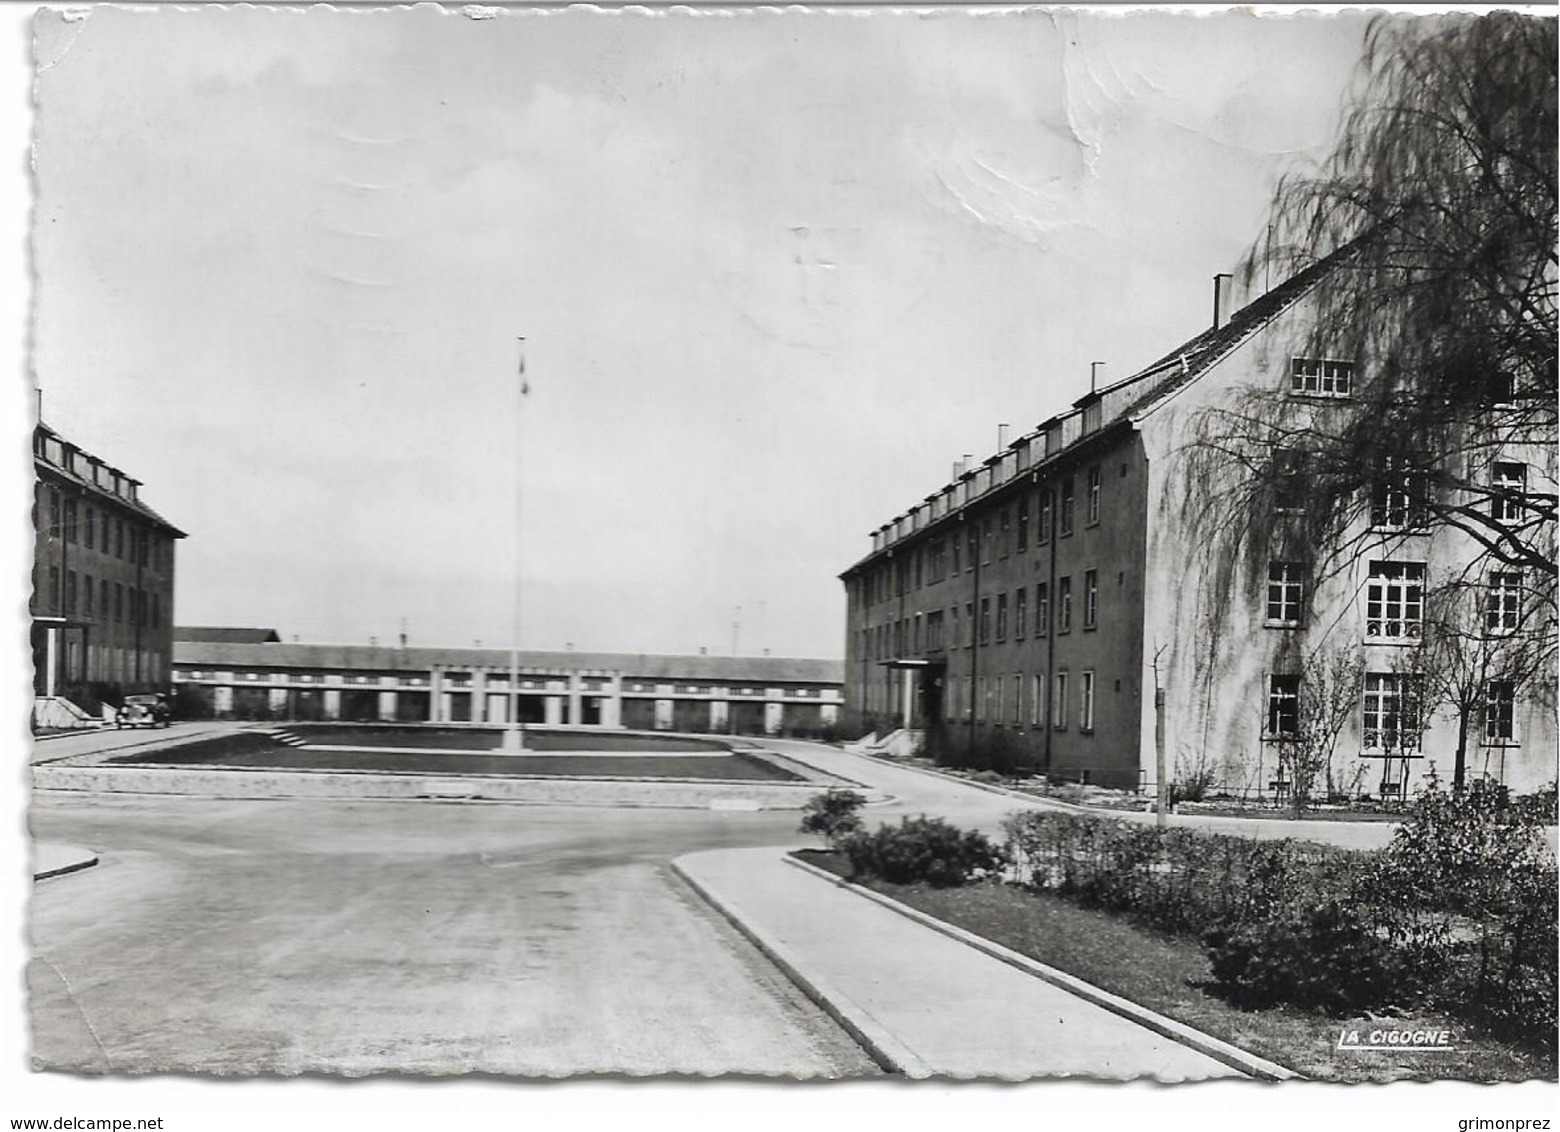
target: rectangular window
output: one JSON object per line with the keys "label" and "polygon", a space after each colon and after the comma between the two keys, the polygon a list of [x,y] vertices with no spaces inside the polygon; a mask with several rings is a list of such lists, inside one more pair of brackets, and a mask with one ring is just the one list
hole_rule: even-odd
{"label": "rectangular window", "polygon": [[1417,639],[1422,633],[1424,563],[1414,562],[1371,561],[1369,567],[1366,596],[1366,637],[1391,640]]}
{"label": "rectangular window", "polygon": [[975,640],[976,628],[975,609],[974,602],[965,602],[966,632],[967,636],[964,642],[966,647],[973,647]]}
{"label": "rectangular window", "polygon": [[948,640],[950,647],[957,648],[962,644],[960,614],[958,607],[954,606],[949,609],[950,625]]}
{"label": "rectangular window", "polygon": [[64,610],[67,615],[74,613],[77,605],[78,589],[78,577],[76,571],[67,571],[65,586],[65,605]]}
{"label": "rectangular window", "polygon": [[1302,619],[1304,588],[1304,571],[1300,563],[1270,562],[1268,574],[1266,624],[1274,626],[1292,626],[1300,624]]}
{"label": "rectangular window", "polygon": [[939,539],[931,543],[929,568],[930,582],[934,583],[942,580],[944,576],[944,568],[945,546],[943,541]]}
{"label": "rectangular window", "polygon": [[1088,629],[1097,628],[1099,599],[1098,572],[1092,569],[1085,572],[1084,579],[1084,595],[1083,628]]}
{"label": "rectangular window", "polygon": [[1070,633],[1072,615],[1072,593],[1070,575],[1058,579],[1058,595],[1057,628],[1058,633]]}
{"label": "rectangular window", "polygon": [[1086,520],[1087,525],[1096,525],[1100,520],[1101,470],[1098,465],[1089,469],[1087,475]]}
{"label": "rectangular window", "polygon": [[89,549],[94,549],[96,544],[96,522],[97,514],[95,509],[89,505],[85,510],[85,528],[84,545]]}
{"label": "rectangular window", "polygon": [[1275,511],[1284,514],[1299,514],[1305,512],[1306,496],[1305,459],[1302,452],[1281,449],[1274,452],[1272,467]]}
{"label": "rectangular window", "polygon": [[1354,362],[1328,359],[1313,359],[1296,357],[1291,359],[1291,373],[1290,392],[1295,395],[1346,398],[1352,395],[1355,367]]}
{"label": "rectangular window", "polygon": [[1296,675],[1283,675],[1273,674],[1269,678],[1266,736],[1270,738],[1279,739],[1295,738],[1299,730],[1299,695],[1300,677]]}
{"label": "rectangular window", "polygon": [[992,677],[992,694],[994,698],[989,717],[991,721],[1000,724],[1004,718],[1004,695],[1005,681],[1003,677]]}
{"label": "rectangular window", "polygon": [[115,582],[114,587],[113,620],[117,623],[122,622],[124,613],[124,589],[123,584]]}
{"label": "rectangular window", "polygon": [[1060,535],[1065,536],[1071,535],[1073,531],[1075,508],[1075,495],[1074,480],[1070,477],[1063,480],[1061,488],[1060,519]]}
{"label": "rectangular window", "polygon": [[927,614],[927,651],[941,651],[944,646],[944,612],[940,609]]}
{"label": "rectangular window", "polygon": [[989,642],[991,626],[991,598],[983,597],[980,601],[979,643],[983,646]]}
{"label": "rectangular window", "polygon": [[981,555],[982,564],[988,564],[992,561],[994,538],[994,528],[992,520],[988,518],[980,524],[980,529],[982,542]]}
{"label": "rectangular window", "polygon": [[53,611],[60,611],[62,599],[62,588],[60,570],[58,566],[49,566],[49,608]]}
{"label": "rectangular window", "polygon": [[111,610],[110,597],[110,584],[106,579],[99,582],[99,595],[98,606],[99,614],[105,621],[109,619]]}
{"label": "rectangular window", "polygon": [[1021,725],[1023,716],[1022,707],[1022,677],[1018,675],[1013,675],[1010,682],[1011,694],[1010,720],[1013,725]]}
{"label": "rectangular window", "polygon": [[1022,553],[1027,550],[1030,509],[1030,501],[1026,496],[1018,504],[1016,524],[1016,551]]}
{"label": "rectangular window", "polygon": [[153,628],[160,628],[161,624],[160,607],[160,594],[152,593],[151,618],[151,624]]}
{"label": "rectangular window", "polygon": [[956,535],[950,539],[951,551],[951,566],[952,572],[955,576],[960,573],[962,568],[962,555],[960,538]]}
{"label": "rectangular window", "polygon": [[1027,587],[1016,590],[1014,594],[1014,621],[1015,639],[1023,641],[1027,632],[1027,602],[1028,594]]}
{"label": "rectangular window", "polygon": [[66,499],[64,505],[64,513],[65,541],[75,543],[78,539],[78,508],[77,501],[73,499]]}
{"label": "rectangular window", "polygon": [[977,701],[976,708],[976,718],[983,722],[988,720],[989,705],[988,700],[988,677],[979,677],[976,684]]}
{"label": "rectangular window", "polygon": [[94,619],[94,601],[95,593],[92,575],[84,575],[83,594],[83,614],[89,620]]}
{"label": "rectangular window", "polygon": [[1507,633],[1517,630],[1520,615],[1522,578],[1520,572],[1510,571],[1497,571],[1490,574],[1489,586],[1486,595],[1486,629],[1492,633]]}
{"label": "rectangular window", "polygon": [[1486,697],[1484,717],[1484,742],[1489,745],[1503,745],[1511,743],[1514,738],[1514,717],[1515,687],[1514,682],[1507,680],[1490,680],[1486,686]]}
{"label": "rectangular window", "polygon": [[1011,518],[1010,511],[1004,507],[999,514],[999,555],[1003,558],[1008,557],[1010,550],[1010,537],[1011,531],[1010,526]]}
{"label": "rectangular window", "polygon": [[1523,500],[1526,493],[1526,464],[1505,462],[1495,464],[1491,513],[1494,521],[1504,523],[1521,523],[1525,511]]}
{"label": "rectangular window", "polygon": [[1416,676],[1398,673],[1368,673],[1366,677],[1363,710],[1363,736],[1365,748],[1381,750],[1417,749],[1420,741],[1419,726],[1420,700]]}
{"label": "rectangular window", "polygon": [[1081,673],[1080,692],[1080,717],[1079,722],[1080,732],[1092,733],[1094,726],[1094,697],[1095,675],[1093,671],[1085,671]]}
{"label": "rectangular window", "polygon": [[980,547],[979,525],[972,522],[967,532],[966,547],[967,554],[966,571],[973,571],[976,565]]}
{"label": "rectangular window", "polygon": [[1053,519],[1053,499],[1052,492],[1048,489],[1041,491],[1037,519],[1037,528],[1036,539],[1037,545],[1049,543],[1051,536],[1051,530]]}
{"label": "rectangular window", "polygon": [[1048,583],[1039,583],[1036,587],[1035,634],[1038,637],[1048,635],[1050,626],[1050,604]]}
{"label": "rectangular window", "polygon": [[124,533],[124,524],[122,519],[116,519],[115,524],[115,556],[121,559],[125,558]]}
{"label": "rectangular window", "polygon": [[1044,698],[1045,686],[1045,675],[1041,673],[1032,676],[1031,689],[1030,725],[1036,727],[1043,726],[1045,721],[1045,702]]}
{"label": "rectangular window", "polygon": [[49,488],[47,494],[48,528],[48,537],[53,538],[59,538],[61,531],[61,497],[57,488]]}
{"label": "rectangular window", "polygon": [[1008,625],[1009,597],[1006,593],[997,595],[996,641],[1003,642],[1007,639]]}
{"label": "rectangular window", "polygon": [[1055,717],[1053,722],[1055,730],[1061,731],[1066,729],[1066,709],[1068,689],[1068,674],[1065,670],[1055,674],[1053,697],[1052,702],[1056,707]]}
{"label": "rectangular window", "polygon": [[1406,467],[1402,461],[1388,458],[1378,470],[1371,486],[1370,525],[1379,529],[1401,529],[1422,527],[1426,520],[1427,478],[1423,471]]}

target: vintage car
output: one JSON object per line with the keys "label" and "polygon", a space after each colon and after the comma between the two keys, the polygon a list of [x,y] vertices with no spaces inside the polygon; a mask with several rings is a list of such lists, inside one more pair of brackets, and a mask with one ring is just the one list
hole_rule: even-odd
{"label": "vintage car", "polygon": [[127,696],[115,716],[115,727],[119,728],[144,726],[153,728],[169,726],[171,712],[166,697],[154,694],[138,694]]}

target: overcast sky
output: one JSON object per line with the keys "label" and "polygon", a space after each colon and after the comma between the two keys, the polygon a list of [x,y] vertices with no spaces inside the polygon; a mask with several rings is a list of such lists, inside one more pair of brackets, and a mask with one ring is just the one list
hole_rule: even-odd
{"label": "overcast sky", "polygon": [[1206,325],[1213,273],[1230,269],[1260,231],[1276,177],[1329,148],[1363,28],[1362,18],[1025,15],[509,13],[485,20],[435,11],[97,10],[81,21],[46,13],[38,26],[35,370],[50,425],[144,481],[144,498],[189,534],[178,555],[177,620],[185,624],[266,625],[306,641],[391,641],[405,617],[413,644],[510,643],[518,337],[525,334],[531,394],[522,410],[525,647],[727,653],[740,606],[739,652],[838,657],[844,645],[840,572],[868,551],[868,532],[946,482],[953,459],[995,451],[998,421],[1022,432],[1086,391],[1091,360],[1124,377]]}

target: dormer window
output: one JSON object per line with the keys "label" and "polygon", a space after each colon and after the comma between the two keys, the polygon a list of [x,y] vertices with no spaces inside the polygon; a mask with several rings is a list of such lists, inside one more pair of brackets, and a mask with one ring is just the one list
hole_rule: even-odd
{"label": "dormer window", "polygon": [[1291,359],[1290,393],[1296,396],[1335,398],[1347,398],[1353,395],[1355,364],[1350,361],[1296,357]]}

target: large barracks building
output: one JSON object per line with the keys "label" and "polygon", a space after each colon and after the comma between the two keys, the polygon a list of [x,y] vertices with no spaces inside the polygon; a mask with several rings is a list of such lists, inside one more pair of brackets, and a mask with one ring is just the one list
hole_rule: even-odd
{"label": "large barracks building", "polygon": [[[901,728],[900,739],[1002,748],[1009,763],[1026,764],[1069,780],[1129,788],[1153,786],[1161,749],[1172,781],[1194,769],[1225,789],[1256,796],[1283,788],[1280,754],[1295,737],[1304,681],[1324,679],[1322,658],[1332,652],[1361,658],[1352,716],[1339,742],[1335,781],[1352,792],[1402,794],[1434,775],[1450,782],[1459,722],[1426,702],[1415,659],[1428,590],[1437,576],[1473,577],[1482,587],[1476,619],[1498,631],[1525,600],[1521,575],[1483,560],[1474,541],[1454,530],[1418,527],[1403,506],[1371,504],[1342,569],[1321,569],[1326,549],[1295,545],[1304,499],[1275,500],[1265,536],[1249,538],[1220,560],[1206,521],[1211,492],[1189,456],[1201,420],[1253,393],[1297,415],[1347,411],[1366,362],[1294,355],[1322,263],[1236,310],[1229,275],[1216,277],[1211,326],[1130,377],[1096,388],[872,532],[870,552],[841,575],[847,591],[845,708],[880,736]],[[1525,790],[1541,788],[1557,776],[1554,708],[1516,682],[1493,678],[1471,726],[1467,770]],[[1555,493],[1554,443],[1504,431],[1495,405],[1478,466],[1457,474],[1496,487],[1494,507],[1516,503],[1514,492]]]}

